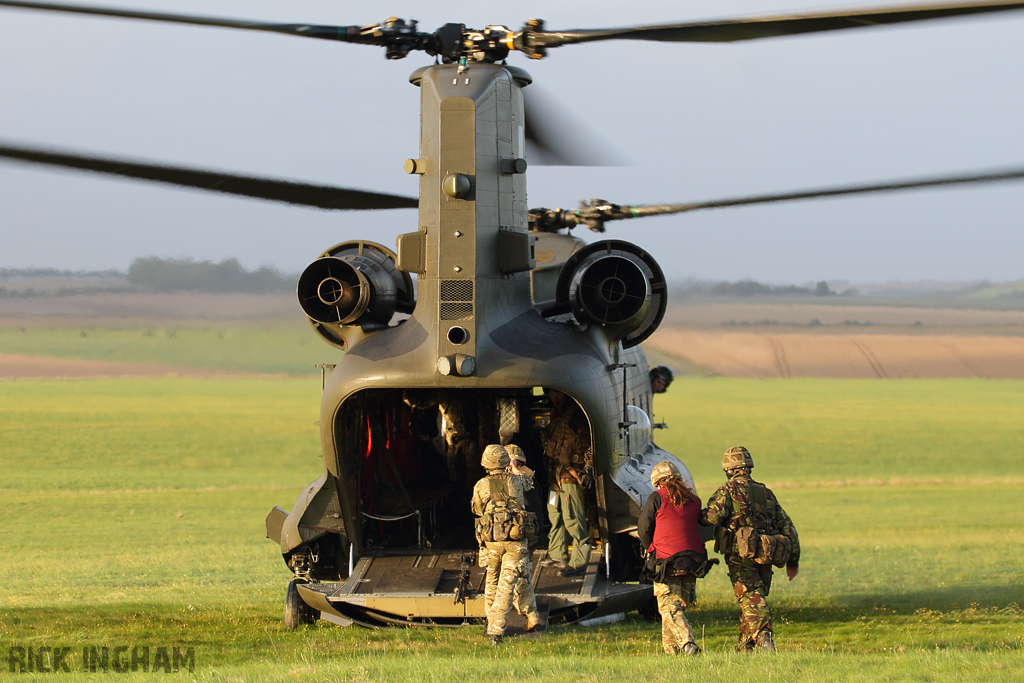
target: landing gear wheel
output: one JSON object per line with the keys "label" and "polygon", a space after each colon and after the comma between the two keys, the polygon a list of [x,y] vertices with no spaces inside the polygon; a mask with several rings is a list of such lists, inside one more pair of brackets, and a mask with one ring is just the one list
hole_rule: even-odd
{"label": "landing gear wheel", "polygon": [[298,583],[308,583],[302,579],[294,579],[288,585],[285,600],[285,615],[284,619],[285,625],[288,630],[294,630],[304,624],[310,624],[315,623],[319,615],[301,599],[297,587]]}

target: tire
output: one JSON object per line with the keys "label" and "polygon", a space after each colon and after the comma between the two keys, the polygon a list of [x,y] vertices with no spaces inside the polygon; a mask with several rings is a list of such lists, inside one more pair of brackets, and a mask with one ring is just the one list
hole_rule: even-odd
{"label": "tire", "polygon": [[285,612],[284,619],[285,625],[288,630],[294,630],[305,624],[311,624],[315,622],[318,616],[313,609],[306,604],[300,596],[296,585],[307,581],[300,579],[294,579],[289,583],[286,591],[285,604]]}

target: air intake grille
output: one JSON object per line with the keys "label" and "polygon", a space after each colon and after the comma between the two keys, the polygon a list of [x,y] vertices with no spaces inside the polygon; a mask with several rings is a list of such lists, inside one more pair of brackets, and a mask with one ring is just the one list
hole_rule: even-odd
{"label": "air intake grille", "polygon": [[465,320],[473,317],[473,280],[442,280],[440,291],[440,308],[439,312],[441,320]]}

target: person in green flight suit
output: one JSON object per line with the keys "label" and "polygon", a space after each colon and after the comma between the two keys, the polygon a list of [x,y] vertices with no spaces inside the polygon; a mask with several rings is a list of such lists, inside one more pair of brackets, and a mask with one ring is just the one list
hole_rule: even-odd
{"label": "person in green flight suit", "polygon": [[[560,567],[560,575],[566,577],[583,575],[590,560],[589,530],[585,505],[584,490],[592,485],[591,446],[589,423],[582,410],[572,398],[557,390],[547,390],[553,409],[550,423],[544,432],[544,445],[549,471],[550,487],[547,508],[548,516],[551,526],[548,537],[548,557],[541,565]],[[571,556],[569,552],[570,541],[572,545]]]}

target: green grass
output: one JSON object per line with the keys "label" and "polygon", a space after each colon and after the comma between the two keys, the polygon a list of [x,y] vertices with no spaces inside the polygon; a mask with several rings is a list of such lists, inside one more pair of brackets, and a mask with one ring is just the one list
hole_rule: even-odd
{"label": "green grass", "polygon": [[976,481],[994,479],[1019,480],[1024,474],[1020,454],[1024,452],[1024,381],[938,380],[892,381],[820,379],[747,380],[723,378],[683,378],[674,382],[670,391],[655,398],[656,420],[665,420],[670,428],[655,433],[656,443],[683,458],[703,491],[724,481],[720,466],[722,452],[732,445],[746,445],[755,457],[755,477],[776,485],[883,482],[905,480]]}
{"label": "green grass", "polygon": [[922,681],[1011,680],[1024,674],[1024,590],[1019,549],[1024,546],[1024,506],[1021,501],[1024,383],[975,381],[679,380],[655,404],[672,428],[657,434],[660,445],[683,454],[705,496],[724,478],[718,468],[723,448],[740,442],[750,447],[758,464],[754,474],[774,486],[802,535],[801,575],[791,584],[777,573],[772,595],[780,652],[770,657],[736,655],[737,610],[721,566],[698,586],[700,601],[689,613],[707,651],[700,659],[670,660],[660,654],[660,628],[635,618],[598,628],[554,626],[540,641],[512,641],[495,651],[485,646],[478,630],[344,629],[322,624],[288,633],[281,622],[283,591],[289,576],[276,546],[264,538],[263,518],[274,504],[289,508],[304,485],[322,473],[317,432],[319,382],[316,378],[216,380],[116,380],[0,383],[0,482],[6,521],[0,552],[0,678],[6,675],[9,647],[71,646],[70,669],[60,679],[150,680],[150,674],[81,673],[83,645],[192,646],[196,671],[177,674],[203,680],[549,680],[570,681],[651,680]]}
{"label": "green grass", "polygon": [[[25,491],[74,490],[145,490],[157,488],[258,487],[287,480],[299,488],[322,471],[318,431],[320,387],[318,377],[297,379],[193,380],[180,379],[0,382],[0,424],[5,442],[0,454],[0,489]],[[307,473],[295,480],[293,472],[304,464]]]}
{"label": "green grass", "polygon": [[93,327],[72,328],[32,327],[0,327],[0,353],[131,363],[152,363],[185,368],[204,368],[238,372],[300,374],[317,374],[316,363],[336,363],[341,352],[324,343],[306,324],[268,323],[259,325],[219,325],[203,328],[170,325],[123,328]]}

